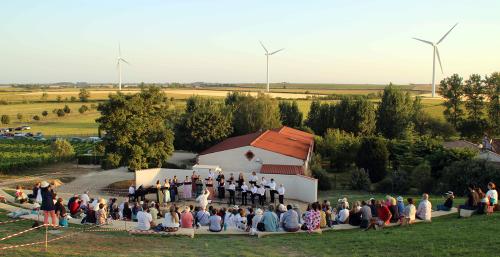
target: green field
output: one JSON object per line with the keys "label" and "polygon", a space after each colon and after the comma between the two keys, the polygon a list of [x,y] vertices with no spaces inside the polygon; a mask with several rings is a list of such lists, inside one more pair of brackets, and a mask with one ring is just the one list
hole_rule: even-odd
{"label": "green field", "polygon": [[[498,242],[498,229],[500,225],[500,212],[490,216],[476,216],[466,219],[457,219],[456,215],[452,215],[433,219],[432,223],[420,224],[404,227],[396,227],[377,231],[373,230],[366,232],[360,230],[338,231],[329,231],[322,234],[291,234],[260,238],[245,236],[233,236],[211,235],[197,236],[193,239],[181,237],[131,236],[124,232],[84,232],[49,244],[48,252],[44,252],[43,244],[39,245],[1,251],[8,256],[111,256],[180,256],[496,256],[500,249]],[[0,247],[44,240],[44,230],[39,230],[0,242]],[[33,223],[29,221],[0,225],[0,237],[29,228]],[[7,220],[5,213],[0,213],[0,221]],[[63,236],[75,230],[64,230]],[[58,237],[50,234],[49,239]]]}

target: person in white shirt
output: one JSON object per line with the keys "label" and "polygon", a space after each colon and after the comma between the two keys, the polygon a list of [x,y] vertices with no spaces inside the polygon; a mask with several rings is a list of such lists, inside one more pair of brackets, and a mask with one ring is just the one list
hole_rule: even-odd
{"label": "person in white shirt", "polygon": [[277,190],[279,197],[279,202],[280,204],[284,204],[284,199],[285,189],[283,185],[284,184],[280,184],[280,185]]}
{"label": "person in white shirt", "polygon": [[256,176],[256,172],[252,172],[252,173],[249,177],[249,184],[252,185],[256,185],[257,183],[258,177]]}
{"label": "person in white shirt", "polygon": [[496,185],[492,182],[489,182],[488,184],[488,188],[489,190],[487,191],[486,196],[489,200],[490,206],[495,206],[498,202],[498,193],[496,189]]}
{"label": "person in white shirt", "polygon": [[264,189],[264,193],[263,198],[264,196],[264,201],[265,203],[267,199],[266,198],[266,188],[269,188],[267,180],[263,177],[262,176],[261,181],[260,187],[263,187]]}
{"label": "person in white shirt", "polygon": [[235,201],[235,194],[236,186],[234,180],[231,180],[228,189],[230,195],[229,198],[229,203],[230,205],[233,204],[235,205],[236,204]]}
{"label": "person in white shirt", "polygon": [[129,187],[128,192],[129,201],[130,203],[133,199],[134,201],[136,200],[135,191],[135,186],[133,184]]}
{"label": "person in white shirt", "polygon": [[274,182],[274,178],[272,178],[268,184],[269,189],[270,193],[270,199],[271,203],[274,203],[275,201],[276,185],[275,180]]}
{"label": "person in white shirt", "polygon": [[408,224],[412,224],[415,220],[416,216],[416,208],[414,204],[414,200],[412,198],[408,198],[407,200],[408,204],[404,209],[403,217],[402,221],[402,225]]}
{"label": "person in white shirt", "polygon": [[424,193],[422,196],[422,200],[418,206],[417,210],[416,215],[417,218],[425,221],[431,221],[431,217],[432,205],[428,199],[428,194]]}
{"label": "person in white shirt", "polygon": [[265,188],[262,184],[258,189],[259,199],[259,204],[262,206],[264,206],[265,202]]}
{"label": "person in white shirt", "polygon": [[247,195],[248,187],[245,183],[244,181],[241,187],[242,192],[241,190],[242,205],[247,205]]}
{"label": "person in white shirt", "polygon": [[210,170],[209,170],[207,179],[206,180],[208,180],[210,178],[212,178],[212,181],[215,177],[215,174]]}
{"label": "person in white shirt", "polygon": [[204,193],[197,197],[196,201],[199,202],[199,206],[203,209],[205,209],[209,202],[208,203],[208,198],[210,194],[210,193],[206,188],[204,192]]}
{"label": "person in white shirt", "polygon": [[142,210],[137,213],[137,218],[138,222],[137,227],[138,230],[149,230],[151,227],[152,220],[152,215],[150,214],[148,209],[144,210]]}
{"label": "person in white shirt", "polygon": [[225,223],[226,228],[235,228],[237,224],[236,223],[235,215],[236,211],[232,208],[228,208],[228,209],[225,214],[224,221],[224,225]]}
{"label": "person in white shirt", "polygon": [[258,189],[255,184],[253,186],[252,184],[251,191],[251,202],[253,206],[255,203],[255,197],[259,196],[258,195]]}
{"label": "person in white shirt", "polygon": [[90,192],[86,191],[81,195],[80,194],[80,199],[82,202],[82,204],[87,205],[90,200],[88,193]]}
{"label": "person in white shirt", "polygon": [[342,204],[341,209],[336,216],[335,220],[337,224],[345,224],[349,216],[349,211],[346,207],[345,209],[345,204]]}
{"label": "person in white shirt", "polygon": [[164,219],[163,223],[162,221],[162,226],[164,227],[167,232],[174,232],[178,230],[180,225],[179,219],[180,220],[178,213],[175,210],[175,206],[171,205],[173,206],[170,206],[169,212],[165,214]]}

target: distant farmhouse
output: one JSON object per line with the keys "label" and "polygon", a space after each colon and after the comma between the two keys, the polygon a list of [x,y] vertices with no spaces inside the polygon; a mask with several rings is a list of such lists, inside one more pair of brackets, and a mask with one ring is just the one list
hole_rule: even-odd
{"label": "distant farmhouse", "polygon": [[458,140],[454,141],[444,142],[443,145],[446,148],[452,149],[457,148],[466,148],[478,151],[476,158],[486,160],[493,163],[500,164],[500,140],[494,139],[491,144],[492,146],[491,150],[487,150],[482,147],[482,145],[475,144],[471,142],[464,140]]}

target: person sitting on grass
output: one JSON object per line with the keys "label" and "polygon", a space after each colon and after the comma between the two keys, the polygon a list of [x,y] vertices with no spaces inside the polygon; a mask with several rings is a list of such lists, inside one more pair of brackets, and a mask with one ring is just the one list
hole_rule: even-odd
{"label": "person sitting on grass", "polygon": [[349,214],[349,224],[353,226],[360,226],[361,224],[362,219],[361,218],[362,215],[360,203],[361,202],[357,201],[355,203],[354,201],[353,207]]}
{"label": "person sitting on grass", "polygon": [[344,224],[348,223],[349,214],[349,210],[346,207],[345,202],[342,202],[340,205],[340,209],[335,218],[335,223],[333,224]]}
{"label": "person sitting on grass", "polygon": [[175,210],[175,206],[173,205],[171,205],[169,209],[169,212],[165,214],[164,221],[162,222],[162,226],[163,226],[166,232],[174,232],[178,231],[180,225],[179,222],[179,218],[178,214]]}
{"label": "person sitting on grass", "polygon": [[28,201],[28,197],[23,190],[23,188],[22,187],[18,185],[16,188],[15,197],[16,195],[16,201],[17,201],[22,204]]}
{"label": "person sitting on grass", "polygon": [[446,199],[444,203],[444,204],[437,205],[437,210],[440,211],[450,211],[453,206],[454,193],[452,191],[448,191],[445,195],[446,195]]}
{"label": "person sitting on grass", "polygon": [[144,209],[146,210],[142,210],[138,211],[137,216],[137,222],[138,220],[137,229],[140,230],[150,230],[152,223],[153,220],[148,208]]}
{"label": "person sitting on grass", "polygon": [[419,204],[417,210],[416,217],[421,220],[427,221],[431,221],[432,203],[428,200],[429,196],[428,194],[424,193],[422,196],[422,200]]}
{"label": "person sitting on grass", "polygon": [[400,216],[404,215],[404,213],[403,215],[405,207],[404,202],[404,200],[402,196],[398,196],[396,200],[397,200],[397,204],[398,212],[400,215]]}
{"label": "person sitting on grass", "polygon": [[78,217],[81,213],[81,204],[80,206],[81,200],[77,199],[79,198],[77,196],[72,202],[68,204],[69,211],[71,216],[74,217]]}
{"label": "person sitting on grass", "polygon": [[291,205],[287,205],[287,210],[282,216],[281,223],[281,227],[287,232],[295,232],[299,230],[300,226],[298,220],[299,218],[297,212],[293,210],[292,206]]}
{"label": "person sitting on grass", "polygon": [[360,227],[366,229],[368,228],[372,219],[372,212],[370,207],[367,203],[366,201],[362,201],[361,206],[362,204],[361,211],[361,220]]}
{"label": "person sitting on grass", "polygon": [[485,214],[487,213],[487,209],[489,205],[489,200],[486,195],[482,190],[481,188],[477,188],[477,190],[479,197],[480,200],[477,211],[477,214]]}
{"label": "person sitting on grass", "polygon": [[388,207],[380,201],[376,202],[378,216],[376,218],[372,218],[371,223],[367,229],[365,230],[369,230],[371,228],[377,229],[382,228],[386,225],[389,224],[392,217],[392,215]]}
{"label": "person sitting on grass", "polygon": [[193,226],[194,219],[189,206],[186,206],[181,214],[181,227],[184,228],[192,228]]}
{"label": "person sitting on grass", "polygon": [[54,208],[56,215],[59,221],[59,225],[65,227],[69,226],[68,225],[67,216],[67,212],[65,207],[63,204],[63,200],[62,198],[58,198]]}
{"label": "person sitting on grass", "polygon": [[252,227],[250,229],[250,234],[253,235],[258,231],[258,225],[261,221],[263,216],[263,211],[259,208],[260,209],[256,209],[254,217],[252,219]]}
{"label": "person sitting on grass", "polygon": [[99,203],[98,208],[99,208],[97,212],[96,213],[96,219],[97,225],[105,225],[107,222],[107,212],[105,208],[104,209],[105,205],[103,203]]}
{"label": "person sitting on grass", "polygon": [[372,213],[372,217],[377,217],[377,207],[376,200],[373,198],[371,198],[368,203]]}
{"label": "person sitting on grass", "polygon": [[208,226],[209,224],[209,219],[210,215],[209,212],[204,209],[200,208],[200,209],[196,214],[195,218],[196,220],[196,224],[200,226]]}
{"label": "person sitting on grass", "polygon": [[468,190],[467,199],[464,205],[459,205],[458,208],[459,218],[460,216],[460,210],[464,209],[465,210],[470,210],[474,211],[477,210],[478,206],[480,201],[479,196],[475,189],[474,185],[470,184],[468,186]]}
{"label": "person sitting on grass", "polygon": [[211,214],[209,218],[209,231],[212,232],[221,232],[222,230],[222,221],[221,217],[217,215],[217,210],[218,209],[214,208],[211,210]]}
{"label": "person sitting on grass", "polygon": [[320,220],[321,216],[320,218],[319,208],[315,202],[308,207],[308,211],[305,214],[304,220],[304,224],[302,228],[303,230],[307,230],[309,232],[319,229]]}
{"label": "person sitting on grass", "polygon": [[[261,220],[262,223],[264,223],[264,227],[266,232],[277,232],[279,228],[279,222],[278,217],[274,211],[274,205],[270,204],[267,210],[265,211]],[[318,215],[319,217],[319,212]]]}
{"label": "person sitting on grass", "polygon": [[155,225],[159,223],[157,221],[158,217],[159,211],[157,207],[156,208],[156,204],[155,202],[151,202],[149,209],[150,213],[152,217],[152,223]]}
{"label": "person sitting on grass", "polygon": [[395,223],[399,221],[399,216],[400,216],[398,207],[397,206],[397,200],[393,197],[389,195],[387,195],[385,204],[389,209],[392,215],[391,222]]}
{"label": "person sitting on grass", "polygon": [[407,200],[408,204],[405,208],[403,212],[403,216],[401,218],[401,224],[403,225],[410,224],[414,223],[414,222],[416,218],[416,207],[415,207],[413,198],[408,198]]}
{"label": "person sitting on grass", "polygon": [[241,230],[246,230],[247,219],[246,218],[246,213],[245,209],[241,208],[237,210],[237,215],[236,213],[234,221],[235,219],[236,228],[237,228]]}

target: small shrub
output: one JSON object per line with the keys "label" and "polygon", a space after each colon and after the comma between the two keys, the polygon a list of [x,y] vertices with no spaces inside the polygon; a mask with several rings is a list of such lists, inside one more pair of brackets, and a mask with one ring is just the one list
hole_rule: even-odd
{"label": "small shrub", "polygon": [[353,169],[351,172],[351,182],[350,180],[351,189],[356,190],[362,190],[369,191],[370,189],[371,183],[369,177],[367,173],[364,169]]}
{"label": "small shrub", "polygon": [[48,110],[47,112],[46,110],[42,112],[42,116],[46,117],[48,114]]}
{"label": "small shrub", "polygon": [[58,139],[51,143],[51,148],[53,156],[61,160],[65,159],[69,159],[75,155],[75,151],[73,147],[67,140],[62,139]]}
{"label": "small shrub", "polygon": [[62,117],[65,116],[66,112],[62,109],[58,109],[57,108],[56,113],[58,117]]}
{"label": "small shrub", "polygon": [[38,115],[34,115],[33,118],[33,120],[38,121],[40,120],[40,117]]}
{"label": "small shrub", "polygon": [[10,122],[10,117],[7,115],[2,115],[1,118],[1,123],[4,124],[9,124]]}
{"label": "small shrub", "polygon": [[72,111],[71,110],[69,106],[67,105],[65,105],[63,109],[64,112],[68,114]]}
{"label": "small shrub", "polygon": [[331,190],[332,188],[332,183],[330,178],[327,173],[327,172],[322,169],[313,169],[312,172],[313,178],[314,176],[317,180],[318,178],[318,189],[321,190]]}

